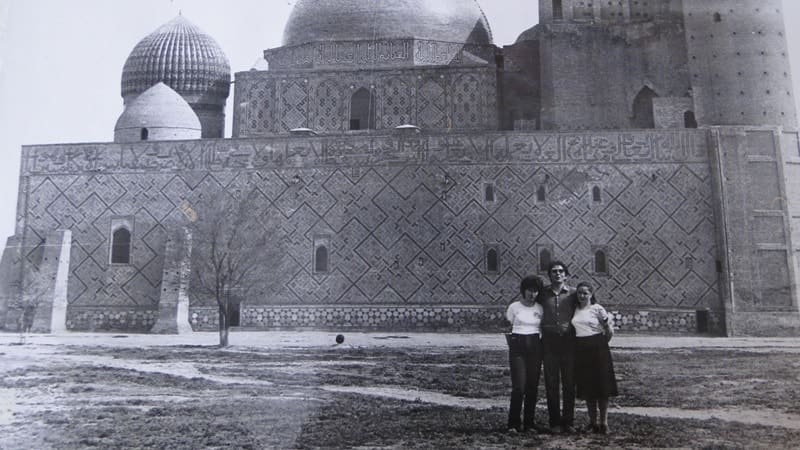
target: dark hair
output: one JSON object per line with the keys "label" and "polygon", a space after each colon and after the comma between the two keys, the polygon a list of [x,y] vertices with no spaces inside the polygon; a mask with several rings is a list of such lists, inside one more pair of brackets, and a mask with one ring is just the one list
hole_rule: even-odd
{"label": "dark hair", "polygon": [[592,285],[587,282],[580,282],[576,287],[576,301],[577,299],[577,290],[582,287],[584,287],[588,288],[591,294],[590,302],[591,304],[595,304],[597,303]]}
{"label": "dark hair", "polygon": [[540,276],[534,275],[530,275],[523,278],[520,283],[520,294],[524,297],[526,291],[534,291],[538,293],[542,291],[544,287],[544,282]]}
{"label": "dark hair", "polygon": [[561,261],[557,260],[553,261],[552,260],[548,266],[547,272],[549,275],[551,271],[555,266],[559,266],[563,267],[566,276],[570,276],[569,270],[567,265]]}

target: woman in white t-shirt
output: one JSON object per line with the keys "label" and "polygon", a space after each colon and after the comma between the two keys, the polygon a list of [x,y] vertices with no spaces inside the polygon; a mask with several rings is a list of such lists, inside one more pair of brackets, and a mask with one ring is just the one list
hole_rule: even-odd
{"label": "woman in white t-shirt", "polygon": [[576,397],[586,401],[590,421],[589,428],[592,432],[604,434],[608,433],[607,416],[609,398],[618,394],[613,365],[608,342],[613,334],[612,320],[606,310],[596,302],[591,285],[582,281],[577,285],[576,292],[578,304],[571,322],[576,331],[575,364]]}
{"label": "woman in white t-shirt", "polygon": [[[511,333],[506,335],[509,351],[510,371],[512,386],[508,424],[509,431],[539,431],[534,420],[542,361],[542,346],[540,336],[540,325],[543,313],[542,306],[535,302],[536,294],[543,289],[543,280],[536,276],[529,276],[522,279],[520,286],[521,300],[513,303],[507,309],[506,316],[512,327]],[[523,411],[523,402],[524,406],[523,420],[520,422],[520,416]]]}

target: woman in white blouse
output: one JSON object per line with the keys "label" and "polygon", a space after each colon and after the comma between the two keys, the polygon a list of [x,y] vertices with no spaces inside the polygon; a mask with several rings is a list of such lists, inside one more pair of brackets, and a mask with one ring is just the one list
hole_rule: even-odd
{"label": "woman in white blouse", "polygon": [[[535,302],[536,294],[543,289],[543,280],[536,276],[529,276],[522,279],[520,286],[521,300],[513,303],[507,309],[506,316],[512,327],[511,333],[506,335],[509,348],[510,371],[512,386],[508,424],[508,431],[537,431],[541,429],[535,425],[534,420],[542,361],[542,345],[540,335],[540,325],[543,313],[542,306]],[[524,402],[524,419],[520,422],[520,416],[523,410]]]}
{"label": "woman in white blouse", "polygon": [[576,330],[575,365],[576,397],[586,401],[590,421],[589,428],[592,432],[604,434],[608,433],[607,415],[609,398],[618,394],[613,365],[608,342],[613,334],[612,320],[606,310],[596,302],[591,285],[584,282],[578,284],[576,292],[578,304],[571,322]]}

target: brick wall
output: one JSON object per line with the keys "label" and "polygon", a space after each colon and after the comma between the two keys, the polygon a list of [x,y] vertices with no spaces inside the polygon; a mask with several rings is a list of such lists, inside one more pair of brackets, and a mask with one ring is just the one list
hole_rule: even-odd
{"label": "brick wall", "polygon": [[[431,133],[400,135],[392,133],[353,136],[42,146],[24,148],[22,192],[28,205],[18,234],[28,241],[50,229],[69,228],[74,233],[68,296],[72,329],[152,326],[161,295],[166,238],[169,231],[189,223],[184,212],[198,194],[224,189],[247,189],[257,184],[266,201],[282,212],[286,246],[285,272],[264,275],[280,279],[279,289],[243,300],[246,308],[309,308],[331,304],[391,312],[396,304],[411,308],[442,308],[456,320],[468,311],[504,307],[516,298],[520,277],[540,270],[542,249],[569,263],[576,280],[592,281],[606,306],[623,310],[667,309],[692,315],[696,309],[722,310],[717,281],[711,182],[704,130],[645,132],[523,133]],[[133,248],[129,265],[109,264],[109,236],[113,220],[132,219]],[[312,269],[315,242],[321,235],[329,245],[329,272],[319,274]],[[205,299],[192,298],[192,309],[214,306]],[[486,260],[489,249],[498,254],[497,266],[490,268]],[[596,252],[605,254],[605,268],[598,272]]]}

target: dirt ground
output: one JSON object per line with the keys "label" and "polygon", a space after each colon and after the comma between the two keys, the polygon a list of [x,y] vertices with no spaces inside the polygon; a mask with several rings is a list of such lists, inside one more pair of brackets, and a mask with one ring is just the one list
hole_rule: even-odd
{"label": "dirt ground", "polygon": [[[800,439],[800,344],[797,340],[725,340],[690,341],[672,338],[615,337],[613,351],[621,395],[613,400],[609,419],[612,434],[542,435],[506,432],[505,426],[510,385],[506,352],[500,336],[350,335],[343,345],[334,345],[333,335],[296,333],[288,334],[233,335],[232,346],[223,350],[213,346],[213,334],[198,334],[190,337],[106,335],[71,338],[32,337],[22,346],[14,335],[0,335],[0,449],[145,448],[393,448],[653,448],[796,448]],[[542,388],[537,420],[546,422]],[[579,402],[577,426],[586,425],[586,414]]]}

